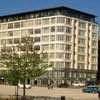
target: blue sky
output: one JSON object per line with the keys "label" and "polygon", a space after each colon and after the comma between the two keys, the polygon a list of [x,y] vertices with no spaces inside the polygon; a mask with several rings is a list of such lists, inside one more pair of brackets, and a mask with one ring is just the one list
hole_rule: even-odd
{"label": "blue sky", "polygon": [[97,16],[98,16],[97,19],[97,20],[100,24],[100,10],[99,12],[100,6],[100,0],[0,0],[0,15],[4,15],[12,13],[21,12],[28,11],[36,9],[46,8],[50,7],[59,6],[65,6],[80,10],[86,12],[93,14]]}

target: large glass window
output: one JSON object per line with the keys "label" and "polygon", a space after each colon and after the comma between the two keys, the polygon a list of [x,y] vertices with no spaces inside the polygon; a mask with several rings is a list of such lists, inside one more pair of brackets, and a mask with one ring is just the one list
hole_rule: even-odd
{"label": "large glass window", "polygon": [[54,17],[52,18],[51,19],[51,24],[55,24],[56,22],[56,18]]}
{"label": "large glass window", "polygon": [[66,47],[66,51],[71,51],[71,45],[68,45],[67,43]]}
{"label": "large glass window", "polygon": [[43,42],[48,42],[49,40],[49,36],[43,36],[42,39]]}
{"label": "large glass window", "polygon": [[64,44],[56,44],[56,50],[64,50]]}
{"label": "large glass window", "polygon": [[92,35],[92,39],[97,39],[97,33],[94,33],[93,31]]}
{"label": "large glass window", "polygon": [[66,33],[67,33],[71,34],[72,30],[72,28],[68,27],[66,27]]}
{"label": "large glass window", "polygon": [[85,61],[85,55],[78,55],[78,60],[81,61]]}
{"label": "large glass window", "polygon": [[56,41],[64,41],[64,35],[57,35],[56,37]]}
{"label": "large glass window", "polygon": [[84,22],[79,22],[79,27],[82,28],[86,28],[86,23]]}
{"label": "large glass window", "polygon": [[92,29],[94,30],[97,30],[97,25],[92,25]]}
{"label": "large glass window", "polygon": [[66,42],[69,42],[67,43],[71,42],[71,38],[73,37],[69,36],[66,36]]}
{"label": "large glass window", "polygon": [[31,36],[33,33],[33,29],[28,29],[28,32]]}
{"label": "large glass window", "polygon": [[78,63],[78,69],[85,69],[85,64],[83,63]]}
{"label": "large glass window", "polygon": [[36,42],[40,42],[40,37],[34,37],[34,41]]}
{"label": "large glass window", "polygon": [[13,40],[12,42],[12,39],[7,39],[7,44],[12,44]]}
{"label": "large glass window", "polygon": [[19,44],[20,42],[19,38],[15,38],[14,40],[14,44]]}
{"label": "large glass window", "polygon": [[50,50],[55,50],[55,44],[50,44]]}
{"label": "large glass window", "polygon": [[53,59],[54,59],[54,53],[50,53],[50,56],[49,57]]}
{"label": "large glass window", "polygon": [[12,29],[13,27],[13,23],[9,23],[8,25],[8,29]]}
{"label": "large glass window", "polygon": [[[14,31],[13,30],[13,35],[16,36],[20,36],[20,31],[18,30]],[[25,32],[28,33],[26,31],[24,32],[23,33],[25,36]]]}
{"label": "large glass window", "polygon": [[56,58],[61,59],[63,58],[64,60],[64,53],[56,53]]}
{"label": "large glass window", "polygon": [[68,18],[66,18],[66,24],[71,25],[72,23],[72,19]]}
{"label": "large glass window", "polygon": [[86,31],[84,30],[79,30],[79,36],[85,36]]}
{"label": "large glass window", "polygon": [[48,18],[42,20],[42,25],[46,25],[50,24],[50,19]]}
{"label": "large glass window", "polygon": [[49,27],[46,27],[42,29],[42,32],[45,33],[49,33]]}
{"label": "large glass window", "polygon": [[65,27],[63,26],[57,26],[57,32],[64,32],[65,31]]}
{"label": "large glass window", "polygon": [[43,45],[42,46],[43,50],[47,50],[45,51],[49,50],[49,45],[47,44]]}
{"label": "large glass window", "polygon": [[92,40],[92,46],[94,46],[94,48],[97,44],[96,40]]}
{"label": "large glass window", "polygon": [[34,32],[36,34],[40,34],[41,33],[41,29],[35,29]]}
{"label": "large glass window", "polygon": [[57,17],[57,23],[65,23],[65,18],[63,17]]}
{"label": "large glass window", "polygon": [[36,26],[40,26],[41,24],[41,19],[36,19],[34,23]]}
{"label": "large glass window", "polygon": [[15,24],[14,22],[14,28],[20,28],[20,22],[16,22]]}
{"label": "large glass window", "polygon": [[85,47],[78,47],[78,52],[81,53],[85,53]]}
{"label": "large glass window", "polygon": [[85,39],[79,38],[78,40],[78,44],[83,45],[85,45]]}
{"label": "large glass window", "polygon": [[51,28],[51,32],[55,32],[55,26],[52,26]]}
{"label": "large glass window", "polygon": [[92,54],[96,54],[97,51],[96,48],[92,48]]}
{"label": "large glass window", "polygon": [[65,62],[65,67],[67,68],[71,68],[71,62]]}
{"label": "large glass window", "polygon": [[66,53],[65,56],[66,59],[70,60],[71,58],[71,53]]}
{"label": "large glass window", "polygon": [[92,62],[94,62],[95,63],[97,59],[97,57],[93,56],[92,57]]}
{"label": "large glass window", "polygon": [[56,62],[56,67],[59,69],[64,68],[64,62]]}
{"label": "large glass window", "polygon": [[55,35],[50,35],[50,41],[55,41]]}
{"label": "large glass window", "polygon": [[13,36],[13,31],[8,31],[8,36]]}

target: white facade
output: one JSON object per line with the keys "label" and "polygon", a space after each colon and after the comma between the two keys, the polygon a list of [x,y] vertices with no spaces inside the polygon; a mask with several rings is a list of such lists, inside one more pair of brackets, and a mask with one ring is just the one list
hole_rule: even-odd
{"label": "white facade", "polygon": [[[8,22],[0,23],[0,51],[5,43],[8,48],[9,48],[12,46],[14,46],[17,52],[18,51],[19,53],[23,52],[23,50],[19,51],[17,46],[19,42],[23,42],[23,38],[28,35],[32,37],[32,39],[36,39],[37,41],[35,44],[40,51],[43,51],[48,53],[48,59],[49,57],[48,63],[52,63],[57,70],[64,70],[58,73],[54,72],[54,77],[65,77],[65,72],[63,71],[68,69],[77,70],[88,70],[97,71],[98,61],[98,24],[80,19],[72,17],[70,17],[62,15],[55,15],[57,16],[52,16],[36,18]],[[67,76],[71,78],[72,77],[76,78],[77,77],[76,73],[70,72],[70,70]],[[84,76],[85,78],[87,77],[85,73],[81,73],[81,71],[78,75],[80,78]],[[95,77],[93,73],[91,77]]]}

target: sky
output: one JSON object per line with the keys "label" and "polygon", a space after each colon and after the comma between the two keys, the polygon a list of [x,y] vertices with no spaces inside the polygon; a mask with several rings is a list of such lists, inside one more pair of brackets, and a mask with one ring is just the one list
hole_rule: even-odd
{"label": "sky", "polygon": [[0,0],[0,15],[5,15],[15,13],[33,10],[47,8],[59,6],[66,6],[74,9],[78,9],[78,10],[92,14],[97,16],[97,19],[96,19],[99,24],[100,22],[100,10],[99,12],[100,6],[100,0]]}

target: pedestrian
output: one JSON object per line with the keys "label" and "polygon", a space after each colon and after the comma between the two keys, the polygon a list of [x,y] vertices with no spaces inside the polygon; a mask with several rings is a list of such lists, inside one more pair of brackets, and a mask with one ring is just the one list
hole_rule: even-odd
{"label": "pedestrian", "polygon": [[100,100],[100,89],[98,93],[98,97],[99,99],[97,100]]}

